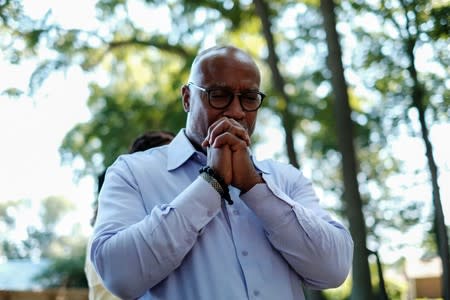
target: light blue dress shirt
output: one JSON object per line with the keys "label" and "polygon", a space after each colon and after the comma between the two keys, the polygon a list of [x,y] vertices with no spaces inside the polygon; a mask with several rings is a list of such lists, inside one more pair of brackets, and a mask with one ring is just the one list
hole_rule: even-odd
{"label": "light blue dress shirt", "polygon": [[351,265],[353,250],[353,243],[348,231],[319,206],[319,201],[310,183],[297,168],[271,160],[253,161],[266,183],[257,185],[243,195],[234,187],[229,188],[234,205],[226,204],[212,186],[199,176],[198,170],[206,164],[206,156],[194,149],[182,130],[169,145],[119,157],[108,170],[99,198],[99,208],[91,254],[91,259],[108,289],[123,299],[199,300],[204,299],[266,299],[295,300],[304,299],[302,285],[315,289],[324,289],[338,286],[346,279]]}

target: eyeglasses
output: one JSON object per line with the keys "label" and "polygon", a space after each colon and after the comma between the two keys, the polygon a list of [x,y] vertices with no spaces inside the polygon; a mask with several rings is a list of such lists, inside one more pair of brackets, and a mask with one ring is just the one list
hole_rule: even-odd
{"label": "eyeglasses", "polygon": [[207,93],[209,103],[211,107],[218,109],[223,109],[229,106],[232,102],[235,96],[238,96],[241,106],[244,111],[249,112],[256,111],[261,105],[263,100],[266,95],[259,91],[246,91],[239,93],[235,93],[227,88],[220,88],[220,87],[208,89],[197,85],[189,81],[188,86],[192,86],[206,93]]}

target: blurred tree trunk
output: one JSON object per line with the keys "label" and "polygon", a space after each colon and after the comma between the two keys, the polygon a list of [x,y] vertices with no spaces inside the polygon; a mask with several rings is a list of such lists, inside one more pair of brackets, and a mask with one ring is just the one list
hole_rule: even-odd
{"label": "blurred tree trunk", "polygon": [[355,245],[355,249],[353,261],[352,278],[353,282],[351,299],[373,299],[373,295],[366,246],[366,228],[362,208],[362,202],[358,187],[357,176],[357,165],[353,140],[353,124],[351,118],[351,112],[342,62],[342,54],[338,34],[336,28],[336,18],[334,10],[335,6],[333,0],[322,0],[319,5],[322,12],[328,50],[327,64],[331,73],[331,81],[335,97],[335,111],[337,126],[338,144],[339,150],[342,156],[344,188],[344,197],[346,202],[345,206],[350,225],[350,231],[354,240]]}
{"label": "blurred tree trunk", "polygon": [[383,274],[382,266],[378,253],[378,251],[372,251],[368,249],[368,255],[374,255],[376,259],[377,271],[379,284],[378,297],[379,300],[388,300],[389,298],[387,294],[386,287]]}
{"label": "blurred tree trunk", "polygon": [[[418,117],[421,129],[422,138],[425,145],[428,165],[431,177],[432,191],[432,196],[434,208],[434,226],[436,241],[438,248],[438,253],[441,259],[443,272],[442,277],[442,295],[445,300],[450,300],[450,280],[449,269],[450,265],[449,244],[440,195],[438,180],[438,169],[434,158],[432,145],[429,138],[429,130],[425,120],[424,89],[418,78],[417,73],[414,50],[417,40],[419,30],[416,34],[411,33],[410,19],[406,5],[404,1],[400,1],[404,8],[406,23],[405,27],[407,34],[407,38],[405,41],[405,50],[409,60],[408,72],[413,80],[412,93],[412,106],[418,111]],[[412,10],[416,18],[418,13],[413,5]],[[418,30],[418,28],[413,29]]]}
{"label": "blurred tree trunk", "polygon": [[254,0],[255,10],[261,21],[263,33],[267,43],[268,51],[268,55],[267,62],[270,68],[272,74],[274,87],[284,102],[283,110],[281,112],[281,116],[284,132],[285,130],[285,138],[287,154],[290,164],[297,168],[299,167],[298,160],[294,144],[294,116],[289,112],[290,101],[289,97],[285,91],[285,81],[278,67],[279,58],[278,57],[275,50],[275,44],[272,32],[271,31],[271,22],[269,16],[267,4],[262,0]]}
{"label": "blurred tree trunk", "polygon": [[431,177],[432,189],[432,196],[434,208],[434,226],[436,241],[438,248],[438,253],[441,259],[443,272],[442,277],[442,290],[444,299],[449,300],[450,298],[450,284],[449,269],[450,265],[449,244],[446,228],[439,188],[438,179],[438,170],[433,153],[432,145],[429,139],[429,131],[425,119],[425,111],[423,101],[423,90],[418,80],[416,69],[414,63],[414,55],[413,51],[414,46],[407,47],[411,64],[408,69],[414,81],[414,84],[412,92],[412,105],[418,112],[418,116],[421,128],[422,138],[425,144],[427,161]]}

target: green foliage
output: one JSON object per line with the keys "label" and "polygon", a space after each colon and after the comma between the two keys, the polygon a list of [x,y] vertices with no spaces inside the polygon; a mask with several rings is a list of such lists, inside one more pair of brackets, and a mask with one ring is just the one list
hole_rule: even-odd
{"label": "green foliage", "polygon": [[[386,274],[385,270],[388,269],[388,266],[383,266],[385,285],[386,292],[389,300],[398,300],[405,299],[408,291],[406,282],[388,277],[386,279]],[[352,286],[352,280],[350,275],[345,282],[338,288],[325,290],[324,294],[327,300],[343,300],[350,299]],[[375,293],[375,299],[380,299],[380,290],[378,274],[376,264],[370,264],[370,269],[372,281],[372,285],[374,289]],[[390,265],[391,269],[394,267]]]}
{"label": "green foliage", "polygon": [[12,201],[0,202],[0,219],[5,225],[6,226],[10,227],[15,225],[15,217],[11,214],[13,214],[12,211],[21,204],[22,201],[15,200],[17,201]]}
{"label": "green foliage", "polygon": [[37,89],[42,86],[43,82],[49,77],[50,73],[63,68],[67,67],[68,62],[63,60],[43,60],[39,65],[33,72],[30,78],[29,82],[29,86],[30,94],[34,94]]}
{"label": "green foliage", "polygon": [[42,200],[41,219],[44,226],[49,231],[54,228],[54,227],[60,220],[65,214],[74,209],[74,204],[67,199],[59,196],[50,196]]}
{"label": "green foliage", "polygon": [[[111,65],[115,67],[109,72],[117,74],[112,83],[104,87],[94,83],[90,85],[91,95],[88,102],[93,118],[85,123],[79,124],[67,134],[61,147],[61,154],[64,162],[70,163],[79,157],[86,163],[80,170],[80,175],[100,173],[103,169],[111,164],[120,154],[127,153],[131,144],[136,137],[146,131],[159,129],[168,130],[176,133],[184,125],[185,115],[181,103],[180,89],[188,76],[184,69],[185,61],[170,54],[151,53],[152,60],[147,53],[137,54],[127,50],[123,54],[122,58]],[[110,59],[116,60],[118,58],[112,57]]]}
{"label": "green foliage", "polygon": [[69,288],[87,288],[88,286],[86,277],[84,271],[85,255],[80,256],[72,257],[59,257],[53,260],[49,266],[39,274],[35,276],[34,280],[42,285],[47,288],[58,288],[62,287]]}
{"label": "green foliage", "polygon": [[[401,162],[387,152],[390,143],[406,126],[413,137],[419,134],[412,128],[416,120],[410,119],[411,113],[413,89],[418,87],[423,93],[423,104],[430,125],[436,122],[448,122],[450,114],[450,99],[446,88],[448,75],[448,49],[444,51],[448,43],[448,17],[443,17],[443,12],[448,12],[450,5],[436,1],[388,1],[376,3],[370,3],[359,1],[351,1],[354,10],[344,10],[343,15],[348,20],[359,17],[378,22],[379,26],[355,25],[355,32],[358,39],[358,48],[353,51],[352,69],[356,70],[368,90],[373,91],[372,103],[367,112],[378,120],[369,125],[370,134],[373,139],[371,148],[377,149],[379,140],[384,147],[378,148],[382,160],[377,163],[368,159],[367,153],[361,149],[359,155],[363,172],[366,176],[363,182],[371,177],[378,178],[382,188],[384,178],[403,172],[404,168]],[[427,221],[427,216],[423,215],[423,199],[404,199],[402,195],[389,195],[386,189],[380,189],[381,193],[379,197],[373,197],[377,194],[367,190],[366,197],[371,193],[366,209],[366,221],[372,230],[375,223],[381,228],[388,228],[394,226],[405,231],[412,227]],[[416,55],[416,61],[420,52],[434,58],[433,65],[418,69],[418,83],[413,78],[412,64],[418,63],[410,57],[411,49]],[[418,183],[413,179],[404,190]],[[380,243],[379,237],[372,235]]]}
{"label": "green foliage", "polygon": [[[392,300],[399,300],[407,298],[408,289],[406,281],[399,281],[386,276],[386,272],[387,266],[383,265],[382,268],[384,273],[383,276],[385,284],[385,288],[388,298]],[[375,294],[376,299],[380,298],[381,291],[380,293],[380,279],[378,275],[377,265],[373,263],[370,266],[371,276],[372,280],[372,284],[374,288]],[[391,266],[391,270],[395,268]]]}
{"label": "green foliage", "polygon": [[11,231],[15,228],[16,224],[16,220],[15,218],[17,210],[20,208],[22,201],[7,201],[5,202],[0,202],[0,258],[6,258],[4,257],[15,258],[20,258],[22,255],[20,247],[13,239],[12,241]]}
{"label": "green foliage", "polygon": [[21,89],[13,88],[9,88],[3,91],[2,91],[0,95],[6,95],[10,98],[19,98],[23,95],[23,91],[19,90]]}
{"label": "green foliage", "polygon": [[346,300],[350,299],[350,297],[352,286],[352,282],[351,278],[348,278],[339,288],[324,290],[324,294],[327,300]]}
{"label": "green foliage", "polygon": [[[363,15],[373,18],[379,18],[381,23],[389,30],[377,30],[370,27],[359,26],[355,28],[358,39],[358,49],[355,53],[353,68],[359,72],[366,86],[380,93],[383,102],[379,104],[379,112],[392,122],[383,121],[389,126],[388,130],[396,134],[399,120],[408,120],[407,112],[411,102],[411,90],[414,83],[409,72],[411,65],[407,52],[409,48],[414,47],[415,53],[419,49],[429,49],[436,62],[433,69],[427,68],[420,71],[419,80],[424,83],[424,99],[427,110],[432,111],[434,119],[441,121],[448,121],[450,101],[446,96],[445,81],[448,76],[448,49],[444,51],[448,43],[448,15],[442,16],[450,10],[449,4],[436,5],[439,2],[421,1],[396,1],[382,2],[379,7],[375,4],[358,4],[356,14]],[[349,18],[354,17],[350,13]]]}
{"label": "green foliage", "polygon": [[[25,232],[17,232],[20,228],[16,222],[24,222],[19,218],[23,215],[32,215],[36,213],[29,200],[23,200],[9,201],[0,203],[0,256],[7,259],[27,258],[31,258],[35,259],[41,257],[48,258],[64,254],[72,255],[75,252],[80,252],[85,242],[84,238],[80,236],[80,231],[76,224],[72,227],[73,232],[68,236],[61,235],[56,232],[59,222],[68,214],[73,211],[73,204],[66,199],[59,196],[51,196],[42,200],[41,205],[36,216],[39,221],[26,223]],[[18,238],[18,233],[20,233],[21,238]]]}
{"label": "green foliage", "polygon": [[[68,288],[87,288],[87,282],[84,271],[84,267],[86,251],[86,239],[78,235],[79,228],[74,227],[72,236],[62,236],[57,238],[53,237],[52,242],[51,256],[49,257],[51,264],[33,279],[47,288],[65,287]],[[55,243],[55,239],[59,241],[59,243]]]}
{"label": "green foliage", "polygon": [[39,216],[41,222],[36,224],[28,223],[26,237],[22,239],[17,239],[17,217],[23,214],[28,215],[32,215],[33,211],[29,201],[23,200],[0,202],[0,257],[3,259],[26,259],[47,258],[51,260],[50,266],[37,276],[36,281],[47,287],[87,287],[86,279],[84,273],[84,265],[86,241],[85,237],[80,236],[80,228],[75,225],[68,236],[56,234],[57,223],[67,214],[73,210],[73,204],[66,199],[56,196],[52,196],[42,199]]}
{"label": "green foliage", "polygon": [[445,41],[448,40],[450,32],[450,23],[449,19],[450,11],[450,5],[443,0],[441,4],[437,1],[433,1],[437,4],[429,5],[427,10],[422,12],[421,17],[423,15],[424,23],[428,23],[432,22],[432,26],[430,26],[425,30],[432,40],[439,40],[441,39]]}

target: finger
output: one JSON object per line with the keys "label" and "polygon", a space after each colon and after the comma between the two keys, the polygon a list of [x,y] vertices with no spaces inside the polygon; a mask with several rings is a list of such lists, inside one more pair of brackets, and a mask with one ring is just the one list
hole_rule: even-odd
{"label": "finger", "polygon": [[226,122],[227,118],[221,118],[212,124],[211,124],[208,129],[207,135],[205,138],[204,143],[211,145],[212,145],[214,140],[216,136],[226,131],[227,126],[228,127]]}
{"label": "finger", "polygon": [[202,144],[202,146],[212,145],[217,137],[223,133],[227,132],[239,138],[244,141],[247,145],[250,145],[250,138],[246,129],[240,123],[235,120],[227,118],[222,118],[214,123],[209,127],[207,136]]}
{"label": "finger", "polygon": [[237,151],[245,149],[247,149],[247,142],[234,135],[229,132],[225,132],[218,136],[217,136],[212,145],[213,148],[219,148],[224,146],[225,145],[229,146],[232,151]]}
{"label": "finger", "polygon": [[206,138],[201,144],[202,147],[205,148],[209,147],[210,145],[208,140]]}
{"label": "finger", "polygon": [[223,178],[226,184],[230,184],[232,179],[231,158],[231,149],[226,145],[219,148],[207,147],[207,165],[213,168],[217,173],[217,174]]}

